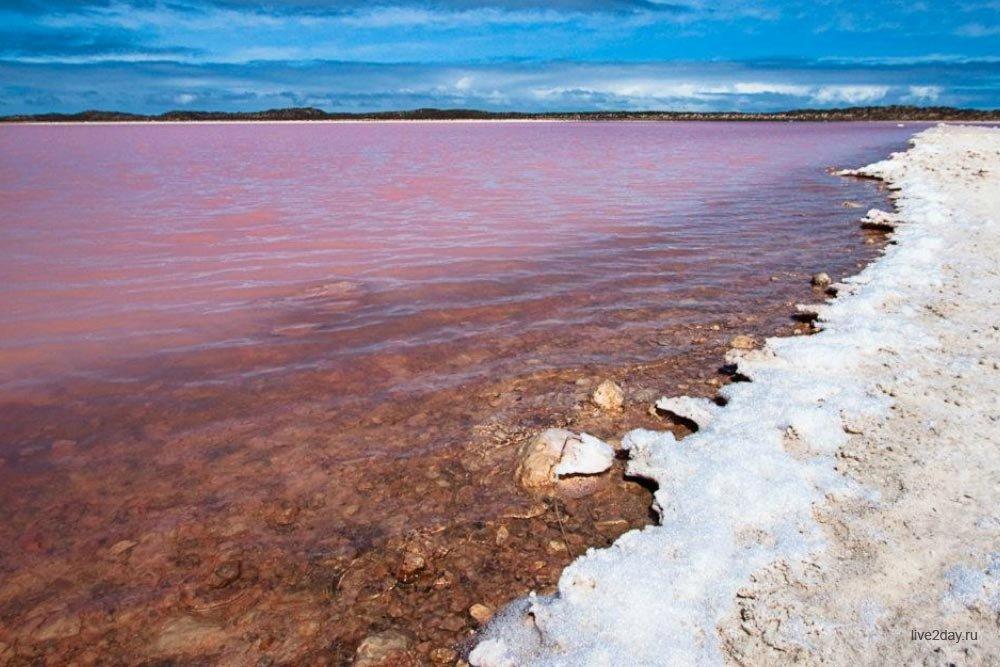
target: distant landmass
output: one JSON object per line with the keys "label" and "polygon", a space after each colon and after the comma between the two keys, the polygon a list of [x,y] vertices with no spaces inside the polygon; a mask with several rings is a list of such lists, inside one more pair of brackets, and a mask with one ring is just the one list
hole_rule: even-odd
{"label": "distant landmass", "polygon": [[253,112],[169,111],[158,115],[148,115],[109,111],[90,110],[72,114],[54,113],[0,116],[0,122],[10,123],[27,122],[170,122],[241,121],[418,120],[570,120],[593,121],[630,120],[702,121],[1000,121],[1000,110],[978,110],[947,107],[924,107],[895,105],[828,109],[806,109],[764,113],[738,112],[613,111],[528,113],[520,112],[493,112],[470,109],[447,109],[425,108],[412,110],[359,113],[328,112],[311,107],[275,109]]}

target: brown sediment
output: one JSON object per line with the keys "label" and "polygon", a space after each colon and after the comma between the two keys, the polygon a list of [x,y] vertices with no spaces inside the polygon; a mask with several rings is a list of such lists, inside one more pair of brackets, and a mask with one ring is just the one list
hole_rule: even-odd
{"label": "brown sediment", "polygon": [[[607,546],[622,532],[650,524],[650,489],[624,478],[622,462],[604,475],[598,492],[581,498],[538,498],[519,491],[512,480],[517,447],[544,427],[562,426],[612,440],[634,427],[685,429],[649,412],[650,403],[663,394],[711,396],[730,378],[719,364],[734,335],[770,336],[809,332],[809,323],[795,321],[793,303],[818,299],[806,272],[782,274],[740,312],[659,329],[607,330],[588,340],[609,349],[643,348],[643,360],[629,364],[551,368],[530,358],[498,378],[469,378],[458,385],[397,394],[391,389],[440,364],[458,364],[486,353],[459,345],[427,352],[425,358],[378,358],[334,373],[314,369],[234,387],[173,381],[171,373],[135,389],[130,401],[120,401],[121,387],[107,380],[80,381],[4,402],[3,441],[22,444],[6,454],[0,480],[7,519],[0,528],[0,664],[159,664],[209,659],[216,664],[346,664],[365,636],[392,628],[410,637],[409,658],[415,664],[455,662],[455,651],[478,625],[471,606],[497,607],[528,592],[552,590],[563,567],[587,548]],[[877,253],[879,234],[862,232],[823,268],[835,276],[850,274]],[[626,389],[625,410],[602,413],[588,399],[603,378],[613,378]],[[321,399],[330,386],[364,387],[379,387],[377,399],[348,404]],[[527,335],[506,343],[515,357],[553,345]],[[663,314],[636,309],[621,316],[639,323],[660,320]]]}

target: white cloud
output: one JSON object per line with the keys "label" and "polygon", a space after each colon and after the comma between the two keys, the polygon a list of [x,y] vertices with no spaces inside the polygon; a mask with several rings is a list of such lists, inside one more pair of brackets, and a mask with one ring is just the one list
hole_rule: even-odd
{"label": "white cloud", "polygon": [[827,85],[817,89],[811,96],[815,102],[823,104],[835,104],[839,103],[850,104],[869,104],[884,99],[889,92],[890,87],[879,85]]}
{"label": "white cloud", "polygon": [[635,103],[682,99],[687,100],[706,101],[721,97],[737,95],[768,95],[800,97],[809,95],[813,90],[810,86],[797,84],[756,81],[721,82],[710,80],[695,81],[664,78],[649,78],[635,79],[616,79],[581,81],[574,85],[569,85],[535,88],[531,93],[539,99],[554,98],[568,93],[612,96]]}
{"label": "white cloud", "polygon": [[942,86],[928,85],[913,85],[908,87],[908,94],[905,99],[909,101],[918,102],[932,102],[938,100],[943,92]]}
{"label": "white cloud", "polygon": [[980,23],[970,23],[960,26],[955,32],[955,34],[968,37],[988,37],[1000,35],[1000,25],[987,25]]}
{"label": "white cloud", "polygon": [[[186,108],[255,109],[313,104],[329,110],[360,111],[425,107],[503,109],[527,111],[621,109],[756,111],[877,104],[963,104],[992,107],[1000,68],[982,63],[883,68],[832,66],[780,67],[728,62],[698,63],[570,63],[564,62],[468,64],[375,64],[316,61],[274,61],[265,59],[249,64],[192,65],[187,63],[55,65],[0,63],[0,81],[19,90],[32,90],[40,100],[47,91],[58,91],[65,101],[61,109],[71,110],[93,106],[93,99],[105,100],[103,106],[131,110],[163,111],[183,104]],[[42,108],[8,106],[7,112],[52,110],[49,102]]]}
{"label": "white cloud", "polygon": [[810,90],[808,86],[797,84],[771,83],[746,82],[733,84],[733,92],[744,95],[757,95],[766,94],[796,96],[804,96],[808,94]]}
{"label": "white cloud", "polygon": [[513,11],[490,8],[444,11],[429,9],[406,7],[376,7],[371,9],[354,13],[349,13],[326,19],[332,23],[339,23],[351,27],[369,29],[380,29],[398,27],[450,27],[496,25],[531,25],[564,23],[585,19],[588,15],[547,10],[527,10]]}

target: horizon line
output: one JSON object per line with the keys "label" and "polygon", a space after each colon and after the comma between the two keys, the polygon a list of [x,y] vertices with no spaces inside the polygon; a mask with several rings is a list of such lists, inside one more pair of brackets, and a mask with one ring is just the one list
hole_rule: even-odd
{"label": "horizon line", "polygon": [[712,110],[704,111],[658,109],[632,110],[519,111],[515,110],[495,111],[471,108],[449,108],[427,107],[393,110],[348,112],[344,111],[327,111],[317,107],[283,107],[251,111],[169,110],[159,113],[142,113],[97,109],[90,109],[74,112],[50,112],[0,115],[1,123],[53,123],[80,122],[84,123],[171,122],[225,122],[240,121],[285,122],[364,121],[527,120],[568,120],[583,119],[606,120],[675,120],[721,118],[827,120],[831,117],[853,120],[905,120],[909,121],[968,120],[1000,120],[1000,109],[981,109],[965,107],[901,105],[896,104],[821,108],[798,108],[775,111]]}

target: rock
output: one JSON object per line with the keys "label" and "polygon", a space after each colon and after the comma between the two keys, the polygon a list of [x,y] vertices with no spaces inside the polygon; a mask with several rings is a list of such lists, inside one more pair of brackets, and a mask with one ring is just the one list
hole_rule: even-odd
{"label": "rock", "polygon": [[286,529],[295,525],[301,510],[297,505],[285,502],[281,502],[273,505],[266,509],[265,520],[272,528],[281,529]]}
{"label": "rock", "polygon": [[458,654],[453,649],[445,647],[439,647],[430,651],[429,656],[431,662],[436,665],[453,665],[458,656]]}
{"label": "rock", "polygon": [[119,556],[126,553],[136,546],[138,542],[130,540],[121,540],[112,546],[109,550],[113,556]]}
{"label": "rock", "polygon": [[469,615],[480,625],[485,624],[493,615],[493,610],[489,607],[479,603],[475,603],[469,609]]}
{"label": "rock", "polygon": [[859,202],[849,200],[842,202],[842,208],[855,209],[863,207]]}
{"label": "rock", "polygon": [[657,390],[650,388],[644,388],[634,391],[631,396],[631,399],[639,404],[653,402],[657,397]]}
{"label": "rock", "polygon": [[556,489],[560,497],[571,499],[577,499],[589,496],[599,492],[609,484],[609,476],[597,476],[599,475],[587,476],[578,475],[559,479]]}
{"label": "rock", "polygon": [[297,631],[298,636],[304,639],[307,639],[316,636],[319,632],[321,628],[319,621],[313,620],[309,620],[299,624]]}
{"label": "rock", "polygon": [[558,475],[591,474],[602,472],[610,467],[615,453],[608,445],[588,434],[577,435],[565,429],[547,429],[525,444],[518,453],[518,464],[515,475],[518,482],[525,489],[536,490],[554,487],[559,482]]}
{"label": "rock", "polygon": [[70,614],[72,615],[57,615],[48,619],[37,628],[32,635],[33,639],[38,642],[64,639],[78,635],[81,630],[81,620],[79,616]]}
{"label": "rock", "polygon": [[418,576],[420,572],[424,570],[426,566],[426,561],[424,557],[417,553],[410,551],[406,552],[398,569],[397,578],[404,582],[409,582]]}
{"label": "rock", "polygon": [[600,408],[607,411],[616,411],[621,409],[624,403],[624,393],[621,387],[611,380],[604,380],[595,390],[592,395],[592,401]]}
{"label": "rock", "polygon": [[354,667],[387,667],[391,665],[407,665],[416,664],[409,652],[412,641],[406,634],[396,630],[388,630],[367,636],[358,646],[353,663]]}
{"label": "rock", "polygon": [[228,586],[239,579],[242,574],[242,562],[238,560],[228,560],[221,563],[213,570],[212,581],[212,586],[216,588],[223,588]]}
{"label": "rock", "polygon": [[448,588],[454,584],[456,578],[454,574],[448,571],[444,571],[433,583],[433,588],[436,590],[440,590]]}
{"label": "rock", "polygon": [[153,652],[157,655],[198,654],[211,654],[215,648],[226,640],[227,635],[223,628],[214,622],[189,616],[181,616],[165,623],[153,645]]}
{"label": "rock", "polygon": [[757,341],[752,336],[741,334],[731,339],[729,344],[731,349],[746,350],[751,350],[757,348]]}
{"label": "rock", "polygon": [[518,455],[518,464],[516,472],[516,479],[522,487],[529,489],[535,489],[553,486],[557,482],[554,470],[560,459],[566,442],[575,436],[572,432],[562,429],[547,429],[523,446]]}
{"label": "rock", "polygon": [[467,623],[462,617],[456,616],[447,616],[440,620],[437,627],[450,632],[456,633],[466,628]]}
{"label": "rock", "polygon": [[825,287],[831,284],[831,278],[827,273],[823,272],[819,272],[814,274],[811,278],[811,284],[816,287]]}
{"label": "rock", "polygon": [[459,461],[462,468],[468,472],[477,472],[483,468],[484,462],[481,456],[476,455],[463,458]]}
{"label": "rock", "polygon": [[610,519],[596,522],[595,526],[601,533],[609,535],[619,535],[630,527],[627,520],[623,519]]}

